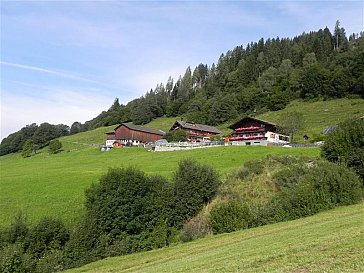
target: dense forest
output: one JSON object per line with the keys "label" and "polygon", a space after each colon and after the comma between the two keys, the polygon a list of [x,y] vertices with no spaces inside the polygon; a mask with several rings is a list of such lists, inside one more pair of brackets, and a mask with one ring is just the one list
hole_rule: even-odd
{"label": "dense forest", "polygon": [[[193,69],[187,67],[185,73],[176,80],[170,77],[165,84],[161,83],[141,97],[133,100],[122,106],[117,98],[110,108],[91,120],[84,123],[74,122],[69,130],[72,134],[122,122],[132,122],[140,125],[145,124],[158,117],[184,115],[187,121],[212,125],[216,125],[235,118],[244,114],[251,115],[283,109],[290,101],[300,98],[305,100],[339,98],[347,96],[364,98],[364,33],[347,35],[344,29],[337,20],[333,33],[327,28],[299,35],[293,38],[276,38],[264,40],[262,37],[258,42],[236,47],[220,56],[217,63],[210,66],[206,64],[200,64]],[[12,148],[11,143],[22,134],[23,129],[2,140],[0,148],[0,155],[17,151]],[[17,146],[19,151],[25,140]]]}

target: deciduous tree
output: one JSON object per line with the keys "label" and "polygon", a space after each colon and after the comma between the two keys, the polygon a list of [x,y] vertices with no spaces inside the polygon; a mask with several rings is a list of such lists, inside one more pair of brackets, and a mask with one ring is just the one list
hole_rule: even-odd
{"label": "deciduous tree", "polygon": [[294,136],[298,131],[303,129],[304,127],[304,121],[303,114],[299,112],[295,111],[292,111],[283,116],[283,117],[279,123],[279,130],[285,133],[290,135],[291,141],[292,143],[294,140]]}

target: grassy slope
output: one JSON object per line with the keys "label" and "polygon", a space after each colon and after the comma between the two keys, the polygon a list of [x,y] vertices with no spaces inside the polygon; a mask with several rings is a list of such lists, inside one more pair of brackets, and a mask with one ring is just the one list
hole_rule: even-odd
{"label": "grassy slope", "polygon": [[[348,118],[355,117],[360,117],[364,115],[364,99],[352,99],[342,98],[344,99],[339,99],[324,101],[315,101],[317,102],[297,100],[292,102],[283,110],[273,112],[269,112],[262,114],[256,116],[259,118],[276,123],[279,123],[280,118],[284,116],[291,111],[296,111],[302,113],[304,117],[305,127],[296,135],[300,136],[297,141],[302,142],[302,137],[305,133],[310,137],[317,135],[324,129],[329,126],[334,125]],[[178,118],[171,117],[173,118],[159,118],[144,126],[151,128],[161,129],[167,131]],[[225,134],[229,133],[231,130],[226,128],[235,122],[234,121],[230,121],[223,124],[216,126]]]}
{"label": "grassy slope", "polygon": [[90,131],[84,132],[69,136],[63,137],[60,138],[60,142],[61,141],[63,145],[63,149],[66,151],[73,151],[83,149],[100,145],[105,143],[106,136],[105,133],[108,132],[112,132],[116,125],[111,125],[113,126],[101,127]]}
{"label": "grassy slope", "polygon": [[101,152],[96,148],[89,147],[79,150],[52,155],[45,153],[33,157],[22,159],[19,154],[0,157],[1,170],[0,193],[0,226],[5,226],[9,224],[18,210],[22,210],[32,223],[45,215],[55,215],[64,219],[66,223],[73,224],[82,212],[82,206],[84,198],[84,190],[93,182],[97,182],[100,176],[106,172],[111,167],[134,166],[150,174],[156,174],[171,177],[176,169],[180,160],[186,158],[194,158],[217,169],[223,175],[239,167],[248,160],[261,158],[269,154],[280,155],[284,154],[318,156],[319,152],[318,148],[309,148],[291,149],[275,147],[217,147],[185,151],[153,153],[141,148],[130,148],[114,150],[107,152]]}
{"label": "grassy slope", "polygon": [[285,109],[274,112],[269,112],[256,116],[259,118],[272,122],[279,123],[280,118],[292,111],[296,111],[303,114],[305,124],[304,129],[297,133],[296,141],[302,142],[303,140],[302,135],[307,134],[311,139],[314,135],[318,135],[324,129],[329,126],[337,124],[349,118],[364,116],[364,99],[345,99],[330,100],[326,101],[307,102],[301,101],[294,101],[288,105]]}
{"label": "grassy slope", "polygon": [[89,272],[105,273],[110,272],[161,272],[199,272],[290,272],[294,273],[317,272],[364,272],[364,204],[354,206],[342,207],[310,217],[300,219],[222,235],[212,236],[192,242],[158,250],[102,260],[77,269],[67,271],[68,273]]}

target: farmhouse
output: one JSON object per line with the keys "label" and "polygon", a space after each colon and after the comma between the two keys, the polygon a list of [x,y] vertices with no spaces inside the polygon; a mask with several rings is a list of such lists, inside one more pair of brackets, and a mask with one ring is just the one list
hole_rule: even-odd
{"label": "farmhouse", "polygon": [[212,126],[204,125],[200,124],[190,123],[182,121],[176,121],[171,128],[170,131],[171,132],[178,130],[182,130],[186,132],[188,135],[188,140],[191,141],[202,141],[208,139],[221,133],[218,129]]}
{"label": "farmhouse", "polygon": [[245,117],[228,127],[234,131],[228,136],[228,140],[230,141],[232,145],[268,145],[271,143],[281,144],[285,144],[289,143],[289,137],[287,136],[276,133],[277,129],[276,124],[251,117]]}
{"label": "farmhouse", "polygon": [[134,146],[147,143],[154,142],[162,138],[165,133],[160,130],[156,130],[128,124],[122,123],[114,129],[114,132],[110,132],[106,133],[107,137],[106,144],[107,147],[120,147],[120,145],[134,145]]}

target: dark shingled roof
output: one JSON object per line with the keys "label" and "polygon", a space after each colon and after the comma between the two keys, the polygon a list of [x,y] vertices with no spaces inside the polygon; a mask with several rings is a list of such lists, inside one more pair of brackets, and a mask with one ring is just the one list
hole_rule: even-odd
{"label": "dark shingled roof", "polygon": [[252,120],[263,124],[272,126],[276,126],[276,124],[263,120],[257,118],[246,116],[244,117],[235,123],[229,126],[228,128],[233,129],[234,129],[242,123],[247,120]]}
{"label": "dark shingled roof", "polygon": [[176,123],[182,128],[196,130],[213,133],[217,134],[221,134],[221,132],[216,128],[215,127],[206,125],[189,123],[182,121],[176,121],[174,125],[173,125],[171,129],[176,125]]}
{"label": "dark shingled roof", "polygon": [[147,128],[142,127],[130,124],[122,123],[113,130],[117,130],[119,127],[124,126],[132,130],[144,132],[152,134],[161,135],[165,135],[165,132],[161,130],[158,130]]}

